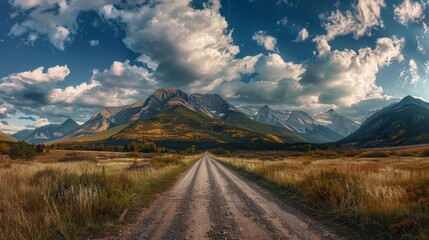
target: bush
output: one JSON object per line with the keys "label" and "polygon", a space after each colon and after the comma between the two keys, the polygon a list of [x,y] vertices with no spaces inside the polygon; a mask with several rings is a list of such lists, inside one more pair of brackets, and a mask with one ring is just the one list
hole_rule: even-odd
{"label": "bush", "polygon": [[313,157],[317,157],[318,158],[322,157],[327,158],[337,158],[339,156],[338,152],[332,149],[329,149],[325,150],[317,150],[312,152]]}
{"label": "bush", "polygon": [[429,149],[425,149],[427,150],[423,150],[421,153],[421,156],[425,157],[429,157]]}
{"label": "bush", "polygon": [[88,156],[83,155],[77,152],[72,152],[74,153],[69,153],[64,157],[58,160],[60,162],[69,162],[86,161],[92,161],[96,160]]}
{"label": "bush", "polygon": [[346,147],[339,153],[342,154],[347,157],[355,157],[361,154],[361,151],[355,148],[350,147]]}
{"label": "bush", "polygon": [[157,156],[150,159],[150,163],[153,168],[157,169],[165,167],[169,165],[176,165],[180,163],[180,158],[177,156]]}
{"label": "bush", "polygon": [[0,143],[0,154],[9,154],[10,152],[10,147],[5,143]]}
{"label": "bush", "polygon": [[45,168],[45,169],[37,171],[33,176],[31,179],[31,183],[35,184],[39,184],[44,180],[54,181],[58,179],[61,175],[61,172],[58,170],[51,168]]}
{"label": "bush", "polygon": [[38,155],[37,149],[36,146],[32,145],[29,144],[23,141],[19,141],[21,142],[15,143],[13,144],[10,150],[9,156],[10,155],[12,159],[19,159],[17,158],[26,159],[32,159],[36,156]]}
{"label": "bush", "polygon": [[146,169],[151,167],[151,164],[148,162],[143,162],[133,161],[133,162],[128,168],[128,170],[139,170]]}
{"label": "bush", "polygon": [[364,152],[359,155],[359,157],[364,158],[388,158],[390,155],[385,151],[366,151],[368,152]]}
{"label": "bush", "polygon": [[125,155],[129,158],[140,158],[142,154],[138,152],[130,152]]}

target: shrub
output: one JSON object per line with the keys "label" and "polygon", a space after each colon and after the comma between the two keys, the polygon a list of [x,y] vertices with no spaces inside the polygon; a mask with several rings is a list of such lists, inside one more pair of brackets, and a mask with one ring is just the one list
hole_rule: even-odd
{"label": "shrub", "polygon": [[387,154],[389,153],[385,151],[366,151],[368,152],[364,152],[359,155],[359,157],[364,158],[387,158],[391,155]]}
{"label": "shrub", "polygon": [[150,163],[153,168],[157,169],[170,165],[176,165],[180,163],[180,158],[177,156],[157,156],[150,159]]}
{"label": "shrub", "polygon": [[342,154],[347,157],[355,157],[361,154],[361,151],[355,148],[349,147],[347,147],[343,149],[341,153]]}
{"label": "shrub", "polygon": [[137,152],[129,152],[128,154],[127,152],[127,157],[130,158],[140,158],[141,157],[141,153]]}
{"label": "shrub", "polygon": [[15,143],[13,144],[10,150],[9,156],[10,155],[12,159],[17,159],[19,158],[28,160],[33,158],[38,154],[36,146],[28,144],[28,143],[21,141],[17,143]]}
{"label": "shrub", "polygon": [[133,162],[128,168],[128,170],[137,170],[146,169],[152,166],[151,165],[149,162],[143,162],[133,161]]}
{"label": "shrub", "polygon": [[421,152],[421,156],[425,157],[429,157],[429,149],[426,149]]}
{"label": "shrub", "polygon": [[340,155],[334,150],[332,149],[328,149],[326,150],[317,150],[312,152],[312,154],[314,157],[318,157],[318,158],[322,157],[331,158],[336,158]]}
{"label": "shrub", "polygon": [[86,161],[93,161],[94,159],[87,156],[81,154],[77,152],[73,153],[69,153],[64,157],[58,160],[60,162],[69,162]]}
{"label": "shrub", "polygon": [[37,171],[35,173],[31,179],[31,182],[36,184],[40,184],[43,180],[47,180],[54,181],[58,179],[60,177],[61,173],[60,171],[52,168],[45,168],[45,169]]}
{"label": "shrub", "polygon": [[10,152],[10,147],[5,143],[0,143],[0,154],[9,154]]}

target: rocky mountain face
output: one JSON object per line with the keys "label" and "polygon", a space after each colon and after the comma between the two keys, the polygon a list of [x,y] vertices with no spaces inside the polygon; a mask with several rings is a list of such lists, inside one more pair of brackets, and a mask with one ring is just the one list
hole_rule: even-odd
{"label": "rocky mountain face", "polygon": [[314,121],[318,124],[326,127],[345,137],[356,131],[359,127],[360,125],[345,117],[335,112],[335,110],[331,109],[324,113],[314,116]]}
{"label": "rocky mountain face", "polygon": [[184,92],[180,90],[173,88],[165,88],[163,89],[159,89],[146,100],[141,111],[137,115],[132,118],[135,120],[144,120],[149,118],[157,114],[170,107],[179,106],[201,113],[210,117],[214,117],[214,116],[207,107],[202,104],[202,103],[191,98]]}
{"label": "rocky mountain face", "polygon": [[197,111],[209,116],[214,117],[212,113],[205,107],[198,102],[194,101],[190,101],[190,97],[185,93],[177,89],[171,88],[167,88],[163,89],[159,89],[146,99],[127,106],[106,108],[96,113],[85,123],[81,127],[74,135],[78,136],[98,132],[102,132],[114,127],[121,125],[128,124],[141,120],[147,119],[161,112],[169,107],[176,106],[182,106],[192,110]]}
{"label": "rocky mountain face", "polygon": [[260,108],[262,107],[258,106],[240,106],[236,108],[241,112],[247,115],[249,118],[254,119],[255,119],[255,117],[258,113]]}
{"label": "rocky mountain face", "polygon": [[414,144],[429,143],[429,104],[419,99],[416,99],[410,96],[407,96],[398,103],[392,104],[375,113],[364,121],[359,129],[346,138],[342,139],[339,143],[350,144],[363,147],[392,146]]}
{"label": "rocky mountain face", "polygon": [[272,125],[282,127],[295,132],[301,136],[305,139],[310,142],[317,143],[325,143],[338,141],[339,139],[343,138],[343,136],[326,127],[315,122],[315,121],[311,116],[306,113],[302,111],[282,111],[274,110],[265,105],[259,109],[257,113],[254,117],[255,120],[261,122]]}
{"label": "rocky mountain face", "polygon": [[286,122],[289,117],[291,113],[291,112],[286,113],[284,112],[276,111],[270,108],[266,105],[265,105],[258,110],[253,118],[257,121],[276,126],[283,127],[289,130],[295,130],[290,126],[286,123]]}
{"label": "rocky mountain face", "polygon": [[25,130],[18,132],[13,135],[19,140],[21,140],[36,144],[43,143],[51,141],[62,138],[62,137],[75,131],[80,127],[73,119],[68,119],[61,124],[51,124],[37,128],[33,130]]}
{"label": "rocky mountain face", "polygon": [[216,94],[191,94],[190,97],[190,101],[194,103],[198,103],[207,108],[212,114],[218,118],[220,118],[224,117],[227,112],[230,111],[234,111],[238,112],[238,110],[231,104],[222,98],[220,95]]}

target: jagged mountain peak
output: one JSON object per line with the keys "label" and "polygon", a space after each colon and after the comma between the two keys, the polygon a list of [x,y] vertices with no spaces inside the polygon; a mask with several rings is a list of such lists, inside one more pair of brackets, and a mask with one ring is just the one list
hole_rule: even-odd
{"label": "jagged mountain peak", "polygon": [[190,95],[190,102],[197,105],[202,105],[203,107],[208,109],[211,113],[219,118],[223,117],[229,111],[233,111],[238,112],[238,111],[234,106],[224,99],[218,94],[209,94],[211,93],[203,94],[195,93]]}
{"label": "jagged mountain peak", "polygon": [[410,95],[408,95],[404,97],[400,102],[406,102],[413,101],[417,100],[417,99]]}
{"label": "jagged mountain peak", "polygon": [[66,134],[75,130],[77,130],[78,127],[79,129],[79,124],[77,122],[70,118],[69,118],[59,125],[56,131],[58,131],[64,134]]}
{"label": "jagged mountain peak", "polygon": [[407,95],[409,96],[404,97],[400,102],[395,105],[395,108],[400,108],[405,106],[408,105],[412,104],[417,105],[424,108],[428,108],[429,110],[429,104],[420,99],[412,97],[413,96]]}
{"label": "jagged mountain peak", "polygon": [[359,124],[358,124],[347,118],[339,114],[333,109],[332,108],[327,111],[327,112],[317,115],[313,116],[316,123],[329,128],[334,131],[343,136],[347,136],[355,131],[359,128]]}
{"label": "jagged mountain peak", "polygon": [[61,125],[62,125],[74,124],[72,125],[77,124],[77,122],[70,118],[66,119]]}
{"label": "jagged mountain peak", "polygon": [[306,112],[297,110],[293,110],[290,115],[289,120],[291,120],[297,118],[298,118],[302,120],[306,120],[304,121],[308,123],[313,123],[314,121],[312,117],[308,114]]}
{"label": "jagged mountain peak", "polygon": [[159,88],[161,89],[157,89],[151,96],[151,97],[155,97],[158,99],[162,100],[166,100],[170,99],[174,97],[180,97],[187,98],[188,96],[186,93],[176,88]]}
{"label": "jagged mountain peak", "polygon": [[330,108],[327,112],[327,113],[332,114],[336,114],[336,111],[332,108]]}

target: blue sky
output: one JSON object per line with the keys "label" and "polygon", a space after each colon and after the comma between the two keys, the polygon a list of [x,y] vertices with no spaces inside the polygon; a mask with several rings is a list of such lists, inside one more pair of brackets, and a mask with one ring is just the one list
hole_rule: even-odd
{"label": "blue sky", "polygon": [[359,119],[370,111],[382,107],[407,95],[412,95],[429,101],[427,77],[429,73],[429,38],[428,2],[417,0],[367,0],[345,1],[315,0],[300,1],[290,0],[180,0],[102,0],[96,1],[74,0],[8,0],[0,3],[0,131],[12,132],[25,128],[60,122],[69,117],[82,122],[102,107],[124,105],[146,98],[158,87],[177,87],[188,92],[208,92],[219,93],[235,104],[248,105],[268,105],[283,109],[299,109],[314,113],[325,111],[332,107],[341,113],[354,119]]}

